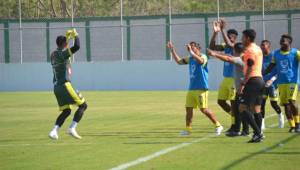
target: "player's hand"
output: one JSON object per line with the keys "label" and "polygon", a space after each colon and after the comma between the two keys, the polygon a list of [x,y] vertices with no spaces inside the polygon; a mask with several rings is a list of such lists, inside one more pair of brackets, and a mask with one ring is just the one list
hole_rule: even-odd
{"label": "player's hand", "polygon": [[167,47],[171,50],[175,49],[174,48],[174,46],[172,42],[168,42],[167,45]]}
{"label": "player's hand", "polygon": [[71,30],[67,30],[66,35],[67,40],[73,39],[72,38],[72,33],[73,31]]}
{"label": "player's hand", "polygon": [[221,30],[225,29],[227,23],[226,22],[224,19],[220,19],[219,23],[220,27]]}
{"label": "player's hand", "polygon": [[207,54],[210,56],[214,57],[216,54],[216,52],[208,48],[207,49]]}
{"label": "player's hand", "polygon": [[72,33],[73,38],[77,37],[79,35],[75,28],[73,28]]}
{"label": "player's hand", "polygon": [[191,48],[191,45],[190,44],[186,44],[187,50],[189,51],[193,50]]}
{"label": "player's hand", "polygon": [[213,29],[214,33],[217,33],[221,31],[220,24],[219,22],[215,21],[213,23]]}
{"label": "player's hand", "polygon": [[273,81],[272,80],[268,80],[265,84],[265,87],[270,87],[273,83]]}

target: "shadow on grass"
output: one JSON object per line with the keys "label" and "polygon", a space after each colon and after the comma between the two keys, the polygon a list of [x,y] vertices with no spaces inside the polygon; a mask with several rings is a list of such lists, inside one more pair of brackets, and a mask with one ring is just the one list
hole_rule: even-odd
{"label": "shadow on grass", "polygon": [[[285,144],[289,142],[299,136],[299,134],[295,134],[291,136],[283,140],[282,140],[275,144],[269,147],[258,151],[249,155],[243,157],[239,159],[234,161],[228,165],[225,166],[220,169],[224,170],[228,170],[231,169],[236,166],[248,160],[249,159],[261,154],[276,154],[276,152],[269,152],[279,147],[283,144]],[[294,153],[292,152],[282,152],[283,155],[284,154],[299,154],[299,152]],[[277,152],[277,154],[281,153],[281,152]]]}

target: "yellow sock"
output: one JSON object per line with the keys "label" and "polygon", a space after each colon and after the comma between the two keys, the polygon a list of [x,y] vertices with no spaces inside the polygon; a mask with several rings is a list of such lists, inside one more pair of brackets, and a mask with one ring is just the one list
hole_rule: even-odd
{"label": "yellow sock", "polygon": [[191,132],[192,130],[192,126],[187,126],[186,129],[186,131]]}
{"label": "yellow sock", "polygon": [[295,127],[295,121],[293,119],[289,119],[288,121],[291,127]]}
{"label": "yellow sock", "polygon": [[300,122],[300,120],[299,115],[295,115],[297,116],[294,116],[294,121],[296,124]]}
{"label": "yellow sock", "polygon": [[218,127],[222,125],[217,121],[218,122],[214,123],[216,127]]}

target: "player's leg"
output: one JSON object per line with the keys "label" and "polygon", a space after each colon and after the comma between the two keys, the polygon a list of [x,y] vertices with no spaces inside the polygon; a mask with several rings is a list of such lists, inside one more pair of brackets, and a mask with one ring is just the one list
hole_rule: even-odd
{"label": "player's leg", "polygon": [[191,134],[192,130],[192,126],[193,114],[193,109],[195,108],[191,107],[186,107],[186,129],[181,132],[182,137],[183,136]]}
{"label": "player's leg", "polygon": [[290,106],[292,115],[293,115],[294,120],[295,124],[295,132],[296,132],[300,133],[299,111],[298,108],[296,101],[297,100],[298,86],[297,84],[290,84],[289,87],[289,91],[288,102]]}
{"label": "player's leg", "polygon": [[270,103],[275,112],[277,113],[278,117],[278,127],[280,128],[284,128],[284,115],[283,115],[280,107],[278,103],[279,98],[278,97],[278,93],[276,88],[274,87],[276,86],[271,86],[270,88],[269,95],[270,99]]}
{"label": "player's leg", "polygon": [[279,84],[278,87],[279,90],[280,104],[284,106],[285,114],[287,118],[288,122],[290,126],[289,132],[295,132],[295,122],[293,116],[293,115],[289,101],[289,97],[290,89],[289,84]]}
{"label": "player's leg", "polygon": [[215,126],[215,131],[217,135],[220,135],[223,129],[222,125],[220,123],[217,119],[215,114],[211,111],[208,108],[208,91],[200,91],[200,93],[198,99],[198,107],[199,107],[201,112],[207,116]]}
{"label": "player's leg", "polygon": [[219,106],[227,113],[230,115],[231,115],[231,108],[230,104],[227,103],[227,100],[229,100],[230,90],[228,87],[228,84],[229,82],[227,78],[224,78],[219,88],[218,95],[218,101],[217,101]]}
{"label": "player's leg", "polygon": [[261,129],[264,130],[265,128],[265,118],[264,120],[265,116],[265,107],[267,98],[264,98],[262,101],[261,108],[262,122],[262,124]]}
{"label": "player's leg", "polygon": [[186,128],[182,131],[181,131],[180,135],[185,136],[185,135],[189,135],[192,131],[192,123],[193,113],[193,109],[197,107],[197,100],[198,92],[195,90],[191,90],[187,92],[186,99],[186,105],[185,103],[186,111]]}
{"label": "player's leg", "polygon": [[71,109],[67,108],[68,109],[64,109],[58,117],[57,117],[54,128],[52,130],[49,134],[49,137],[53,139],[58,139],[58,131],[63,124],[66,119],[71,113]]}
{"label": "player's leg", "polygon": [[232,108],[232,112],[234,115],[234,125],[232,126],[232,130],[226,133],[226,137],[227,136],[231,137],[240,136],[240,131],[241,125],[242,119],[241,121],[241,116],[238,109],[239,101],[238,96],[236,96],[235,101],[235,102],[231,104]]}
{"label": "player's leg", "polygon": [[87,108],[87,103],[86,103],[84,98],[83,97],[80,93],[79,91],[75,91],[71,84],[72,83],[67,82],[66,84],[65,82],[65,87],[68,93],[68,96],[70,103],[75,104],[79,107],[78,108],[74,115],[73,121],[72,122],[70,126],[69,125],[68,133],[72,136],[78,139],[81,139],[81,136],[77,133],[76,129],[77,125],[81,119],[84,113]]}

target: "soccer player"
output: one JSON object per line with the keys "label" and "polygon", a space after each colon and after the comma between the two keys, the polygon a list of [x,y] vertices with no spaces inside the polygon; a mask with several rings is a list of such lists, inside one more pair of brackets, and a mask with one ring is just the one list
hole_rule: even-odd
{"label": "soccer player", "polygon": [[[223,61],[231,63],[235,65],[234,73],[235,87],[237,89],[239,89],[244,78],[243,70],[244,66],[243,59],[243,53],[244,49],[242,43],[236,43],[234,46],[234,51],[233,56],[215,51],[208,49],[207,50],[208,55],[214,57]],[[226,133],[226,136],[232,137],[239,136],[248,136],[249,134],[249,126],[247,122],[241,118],[241,114],[240,114],[238,109],[239,105],[239,100],[240,94],[236,94],[233,110],[234,115],[235,119],[235,122],[232,128],[232,130]],[[242,134],[240,131],[241,123],[243,124]]]}
{"label": "soccer player", "polygon": [[[85,100],[81,94],[77,91],[75,91],[71,84],[70,80],[71,72],[71,67],[70,58],[74,53],[78,51],[80,47],[80,43],[79,39],[78,34],[75,29],[67,31],[66,36],[58,36],[56,40],[57,48],[51,55],[51,64],[53,69],[54,79],[53,77],[54,89],[54,93],[56,97],[59,107],[62,112],[57,118],[53,130],[49,133],[49,137],[53,139],[58,139],[58,130],[63,124],[66,119],[71,113],[71,105],[76,104],[78,108],[74,116],[73,121],[69,127],[68,133],[75,138],[81,139],[81,136],[77,133],[76,128],[77,124],[81,119],[85,110],[87,109],[87,104]],[[68,46],[68,39],[74,39],[74,46],[70,48]]]}
{"label": "soccer player", "polygon": [[170,50],[173,58],[177,64],[182,65],[189,64],[189,69],[190,79],[189,90],[186,97],[186,129],[180,133],[183,135],[188,135],[192,132],[192,127],[193,109],[199,107],[201,112],[207,116],[212,122],[215,126],[215,131],[217,135],[220,135],[223,129],[223,128],[217,119],[214,113],[208,109],[208,72],[207,61],[208,59],[206,55],[201,53],[201,49],[199,44],[194,42],[190,42],[187,46],[188,52],[189,52],[189,56],[185,58],[181,58],[176,52],[174,47],[172,43],[168,41],[168,47]]}
{"label": "soccer player", "polygon": [[[274,70],[270,73],[263,76],[264,81],[267,82],[264,90],[264,94],[261,108],[263,120],[262,121],[262,125],[261,129],[264,130],[265,128],[265,123],[264,119],[265,115],[265,107],[266,101],[269,96],[270,99],[270,103],[272,107],[276,112],[278,116],[278,127],[280,128],[284,128],[284,117],[282,113],[281,114],[281,109],[279,105],[278,104],[278,96],[277,87],[276,74],[277,74],[275,69],[272,69]],[[263,70],[264,70],[268,67],[271,62],[273,54],[271,51],[271,42],[267,40],[263,40],[261,43],[260,47],[261,47],[263,54]]]}
{"label": "soccer player", "polygon": [[[234,121],[234,113],[232,113],[232,106],[234,105],[235,97],[234,79],[233,76],[234,65],[230,63],[225,61],[223,67],[223,74],[224,78],[219,88],[218,95],[218,103],[221,108],[230,115],[231,115],[231,121],[233,127]],[[215,21],[213,24],[213,34],[210,43],[209,48],[213,50],[222,51],[226,54],[233,55],[233,49],[236,42],[238,36],[238,32],[234,29],[229,29],[226,34],[225,29],[226,24],[224,20],[219,20],[221,21]],[[226,44],[216,45],[216,39],[217,35],[220,31]],[[231,128],[226,131],[231,131],[232,127]],[[230,104],[227,103],[228,99],[230,102]]]}
{"label": "soccer player", "polygon": [[280,100],[280,104],[284,106],[286,116],[291,127],[289,132],[296,132],[300,133],[299,114],[298,107],[296,102],[298,90],[298,70],[300,58],[300,53],[296,48],[292,48],[292,44],[293,38],[289,35],[285,34],[281,36],[280,43],[280,49],[274,51],[273,57],[271,63],[265,71],[264,74],[268,74],[274,68],[276,69],[278,78],[278,84]]}
{"label": "soccer player", "polygon": [[245,77],[239,90],[239,92],[241,95],[239,109],[242,114],[254,131],[254,134],[249,142],[249,143],[260,142],[262,141],[264,137],[261,131],[262,116],[261,113],[261,105],[262,101],[263,91],[265,84],[262,77],[262,69],[263,55],[260,47],[255,44],[256,32],[252,29],[247,29],[243,31],[242,42],[244,46],[245,50],[243,59],[244,65],[243,73]]}

